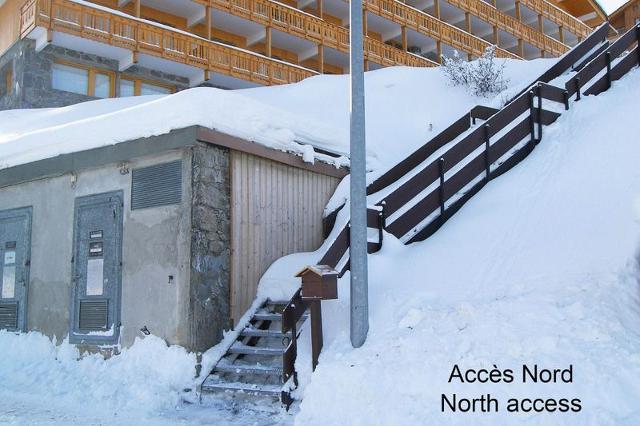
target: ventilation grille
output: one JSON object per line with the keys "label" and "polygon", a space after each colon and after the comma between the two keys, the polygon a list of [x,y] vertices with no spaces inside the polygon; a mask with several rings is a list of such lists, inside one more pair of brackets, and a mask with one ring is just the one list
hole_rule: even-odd
{"label": "ventilation grille", "polygon": [[13,330],[18,328],[18,305],[17,301],[12,303],[0,303],[0,329],[8,329]]}
{"label": "ventilation grille", "polygon": [[108,321],[108,300],[105,299],[101,300],[80,300],[79,319],[79,330],[104,330],[108,328],[107,319]]}
{"label": "ventilation grille", "polygon": [[182,160],[146,167],[132,170],[132,183],[131,206],[132,210],[174,204],[180,203],[182,195]]}

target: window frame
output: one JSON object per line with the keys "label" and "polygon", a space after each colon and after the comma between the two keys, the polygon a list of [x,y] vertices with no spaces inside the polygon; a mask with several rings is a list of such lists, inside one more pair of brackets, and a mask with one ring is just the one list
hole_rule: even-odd
{"label": "window frame", "polygon": [[[116,81],[116,73],[110,70],[90,66],[63,60],[54,60],[54,64],[70,67],[87,71],[88,75],[87,86],[87,93],[83,96],[87,96],[99,99],[107,99],[116,97],[115,85]],[[96,78],[98,74],[107,76],[109,80],[109,95],[105,98],[98,98],[95,96]],[[53,67],[52,70],[52,89],[63,91],[62,89],[57,89],[53,87]]]}
{"label": "window frame", "polygon": [[[142,84],[146,84],[164,88],[168,89],[170,94],[176,93],[177,89],[175,85],[168,84],[134,76],[128,75],[120,75],[120,81],[124,80],[128,81],[133,82],[134,92],[134,96],[141,96],[141,90]],[[120,93],[117,95],[120,97]]]}

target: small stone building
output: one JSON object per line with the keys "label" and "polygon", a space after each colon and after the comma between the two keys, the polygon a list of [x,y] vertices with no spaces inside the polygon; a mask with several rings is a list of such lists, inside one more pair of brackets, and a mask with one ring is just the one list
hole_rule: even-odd
{"label": "small stone building", "polygon": [[59,340],[69,336],[71,343],[102,347],[120,344],[128,347],[139,333],[149,332],[192,350],[205,350],[221,340],[223,330],[230,328],[253,302],[259,278],[275,259],[293,252],[315,250],[322,242],[322,210],[346,170],[322,162],[306,163],[300,157],[201,127],[190,127],[165,134],[62,155],[0,170],[0,328],[15,330],[36,330]]}

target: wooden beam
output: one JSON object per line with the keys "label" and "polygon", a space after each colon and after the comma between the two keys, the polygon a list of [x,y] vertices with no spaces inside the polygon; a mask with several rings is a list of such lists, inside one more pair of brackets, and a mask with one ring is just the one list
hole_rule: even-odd
{"label": "wooden beam", "polygon": [[493,44],[497,46],[499,46],[499,31],[497,26],[493,26]]}
{"label": "wooden beam", "polygon": [[134,6],[135,14],[136,17],[139,18],[141,17],[141,0],[135,0]]}
{"label": "wooden beam", "polygon": [[472,34],[472,33],[471,14],[469,12],[465,12],[465,28],[468,33]]}
{"label": "wooden beam", "polygon": [[522,21],[521,16],[521,5],[519,0],[516,0],[515,3],[515,12],[516,18],[518,21]]}
{"label": "wooden beam", "polygon": [[324,7],[323,0],[317,0],[317,15],[322,19],[323,19],[324,11]]}
{"label": "wooden beam", "polygon": [[518,55],[523,58],[524,58],[524,44],[523,39],[518,39]]}
{"label": "wooden beam", "polygon": [[366,10],[363,10],[363,34],[366,36],[368,33],[368,29],[367,14]]}
{"label": "wooden beam", "polygon": [[211,20],[211,6],[207,5],[209,6],[206,6],[205,15],[206,34],[207,40],[211,40],[212,35]]}
{"label": "wooden beam", "polygon": [[266,33],[265,42],[265,56],[270,57],[272,56],[272,31],[271,27],[268,26],[264,28]]}
{"label": "wooden beam", "polygon": [[436,18],[440,19],[440,0],[434,0],[434,14]]}
{"label": "wooden beam", "polygon": [[407,51],[408,47],[407,32],[406,26],[402,25],[404,26],[401,26],[401,31],[402,49],[403,51]]}
{"label": "wooden beam", "polygon": [[561,24],[558,29],[559,33],[559,41],[563,43],[565,42],[564,29],[564,28]]}
{"label": "wooden beam", "polygon": [[322,74],[323,72],[324,74],[324,48],[322,44],[318,44],[318,51],[317,55],[318,67],[318,72]]}
{"label": "wooden beam", "polygon": [[[543,34],[544,34],[544,18],[542,14],[538,14],[538,31]],[[540,57],[543,58],[545,57],[545,51],[544,49],[540,49]]]}
{"label": "wooden beam", "polygon": [[437,61],[438,63],[442,63],[442,42],[439,40],[437,40],[436,43],[436,47]]}

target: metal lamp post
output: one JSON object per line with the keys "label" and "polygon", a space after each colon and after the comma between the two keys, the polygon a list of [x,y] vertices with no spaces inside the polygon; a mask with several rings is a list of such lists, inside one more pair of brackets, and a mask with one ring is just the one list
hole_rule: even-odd
{"label": "metal lamp post", "polygon": [[365,138],[365,101],[364,72],[363,35],[363,15],[362,0],[351,0],[350,5],[350,213],[351,217],[350,240],[350,272],[351,310],[350,335],[352,346],[357,348],[363,345],[366,339],[369,327],[368,316],[368,291],[367,246],[366,159]]}

